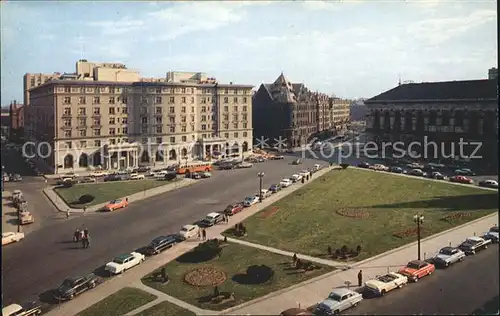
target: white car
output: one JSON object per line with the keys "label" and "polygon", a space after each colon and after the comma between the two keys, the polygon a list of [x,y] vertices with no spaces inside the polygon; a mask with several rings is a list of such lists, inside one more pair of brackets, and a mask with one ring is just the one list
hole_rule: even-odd
{"label": "white car", "polygon": [[370,165],[370,169],[378,171],[388,171],[389,169],[390,168],[382,164],[375,164],[371,166]]}
{"label": "white car", "polygon": [[259,202],[259,197],[257,196],[249,196],[251,197],[246,197],[244,201],[243,200],[243,204],[245,207],[249,207]]}
{"label": "white car", "polygon": [[496,224],[495,226],[491,227],[489,231],[484,234],[484,239],[491,240],[493,244],[494,243],[498,243],[499,241],[499,228]]}
{"label": "white car", "polygon": [[25,236],[24,233],[20,232],[5,232],[3,233],[2,234],[2,246],[6,245],[11,243],[18,242],[23,239],[24,239]]}
{"label": "white car", "polygon": [[105,270],[113,274],[118,274],[122,273],[131,268],[141,263],[145,260],[145,255],[135,252],[127,254],[123,254],[116,257],[110,262],[105,265]]}
{"label": "white car", "polygon": [[98,177],[107,176],[109,173],[105,171],[95,171],[91,173],[90,176],[94,177]]}
{"label": "white car", "polygon": [[284,188],[291,186],[293,183],[293,181],[289,179],[283,179],[280,181],[280,185]]}
{"label": "white car", "polygon": [[263,199],[264,199],[271,196],[272,195],[272,191],[271,191],[267,189],[262,189],[259,196],[259,194],[256,195],[259,199],[261,194],[262,198]]}
{"label": "white car", "polygon": [[299,174],[303,177],[306,178],[304,177],[310,176],[310,171],[306,170],[302,170]]}
{"label": "white car", "polygon": [[236,166],[236,168],[252,168],[253,166],[253,164],[252,163],[244,162],[240,162],[242,163],[238,163]]}
{"label": "white car", "polygon": [[439,253],[435,256],[433,260],[436,265],[447,267],[454,263],[461,261],[465,259],[466,255],[463,251],[457,248],[451,247],[445,247],[441,249],[440,249]]}
{"label": "white car", "polygon": [[385,295],[388,292],[394,289],[402,287],[408,283],[408,278],[400,273],[391,272],[381,276],[378,276],[374,279],[370,280],[365,283],[365,288],[369,291],[381,296]]}
{"label": "white car", "polygon": [[319,164],[315,164],[313,167],[314,171],[315,169],[316,171],[321,169],[321,165]]}
{"label": "white car", "polygon": [[296,182],[301,181],[303,177],[301,176],[303,175],[297,174],[293,174],[290,178],[290,179],[292,182]]}
{"label": "white car", "polygon": [[130,179],[133,180],[141,180],[145,179],[145,175],[143,174],[133,173],[130,175]]}
{"label": "white car", "polygon": [[199,226],[195,225],[186,225],[182,227],[179,233],[180,236],[184,239],[197,238],[199,233]]}

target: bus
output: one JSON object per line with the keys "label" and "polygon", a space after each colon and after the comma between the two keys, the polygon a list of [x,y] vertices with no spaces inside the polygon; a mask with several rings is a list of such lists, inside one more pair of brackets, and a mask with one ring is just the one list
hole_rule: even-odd
{"label": "bus", "polygon": [[211,162],[196,162],[194,163],[189,163],[182,165],[180,165],[177,169],[177,174],[182,174],[198,172],[210,172],[214,169]]}

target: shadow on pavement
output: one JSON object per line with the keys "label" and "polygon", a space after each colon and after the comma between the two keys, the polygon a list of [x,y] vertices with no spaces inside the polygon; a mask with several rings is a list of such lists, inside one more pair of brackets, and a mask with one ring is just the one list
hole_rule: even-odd
{"label": "shadow on pavement", "polygon": [[95,275],[104,279],[107,279],[111,277],[111,274],[107,271],[105,269],[105,265],[102,265],[94,270],[93,272]]}
{"label": "shadow on pavement", "polygon": [[39,298],[40,302],[47,304],[53,305],[61,303],[54,297],[54,290],[52,289],[50,290],[48,290],[40,294],[38,298]]}
{"label": "shadow on pavement", "polygon": [[500,307],[499,299],[500,297],[497,295],[488,301],[482,306],[472,312],[472,315],[498,315]]}

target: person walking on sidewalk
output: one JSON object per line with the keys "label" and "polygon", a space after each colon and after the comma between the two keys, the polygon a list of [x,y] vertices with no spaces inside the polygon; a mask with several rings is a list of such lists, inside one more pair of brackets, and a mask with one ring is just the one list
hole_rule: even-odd
{"label": "person walking on sidewalk", "polygon": [[362,271],[361,269],[358,273],[357,278],[358,276],[358,286],[360,287],[362,286],[363,274],[362,276]]}
{"label": "person walking on sidewalk", "polygon": [[83,208],[83,214],[85,215],[87,207],[86,204]]}
{"label": "person walking on sidewalk", "polygon": [[201,232],[202,231],[198,230],[198,240],[201,240]]}
{"label": "person walking on sidewalk", "polygon": [[206,231],[204,228],[202,231],[202,236],[203,240],[206,240]]}
{"label": "person walking on sidewalk", "polygon": [[69,219],[70,215],[70,211],[71,210],[67,209],[66,214],[66,218]]}

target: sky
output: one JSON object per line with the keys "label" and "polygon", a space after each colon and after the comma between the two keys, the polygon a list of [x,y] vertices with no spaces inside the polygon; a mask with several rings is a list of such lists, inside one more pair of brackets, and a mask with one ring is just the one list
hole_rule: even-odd
{"label": "sky", "polygon": [[310,1],[274,1],[163,2],[89,1],[58,2],[1,1],[1,104],[6,105],[12,100],[22,100],[22,76],[26,73],[74,72],[76,60],[83,59],[98,62],[118,62],[126,64],[128,68],[139,70],[144,77],[164,77],[167,71],[188,71],[203,72],[223,83],[253,84],[256,88],[262,83],[272,83],[282,72],[291,82],[304,84],[312,90],[347,98],[369,98],[397,86],[398,79],[422,82],[479,79],[486,79],[488,68],[497,67],[497,22],[496,1],[397,1]]}

